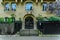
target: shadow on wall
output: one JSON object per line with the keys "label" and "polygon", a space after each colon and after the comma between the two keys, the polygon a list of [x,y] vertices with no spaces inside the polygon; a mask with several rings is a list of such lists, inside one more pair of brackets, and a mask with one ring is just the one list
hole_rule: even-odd
{"label": "shadow on wall", "polygon": [[[44,34],[60,34],[60,21],[39,21],[37,24],[37,28]],[[41,22],[41,26],[40,24]]]}

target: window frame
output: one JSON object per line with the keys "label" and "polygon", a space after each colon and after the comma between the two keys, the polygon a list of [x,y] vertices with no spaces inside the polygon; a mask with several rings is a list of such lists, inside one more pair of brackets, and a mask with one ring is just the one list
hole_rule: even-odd
{"label": "window frame", "polygon": [[32,4],[32,11],[33,9],[33,3],[31,2],[26,2],[25,7],[25,11],[30,12],[31,10],[28,11],[26,8],[26,5],[30,3]]}

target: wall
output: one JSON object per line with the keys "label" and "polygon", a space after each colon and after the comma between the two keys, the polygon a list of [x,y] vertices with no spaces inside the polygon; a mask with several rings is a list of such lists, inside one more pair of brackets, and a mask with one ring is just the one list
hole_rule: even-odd
{"label": "wall", "polygon": [[[19,5],[17,5],[17,7],[16,12],[10,11],[6,12],[5,10],[4,12],[4,5],[1,4],[1,0],[0,1],[0,17],[11,17],[11,14],[15,14],[16,19],[18,20],[18,18],[22,18],[23,21],[23,17],[28,13],[25,11],[25,1],[24,4],[19,3]],[[36,17],[40,15],[42,15],[44,17],[48,16],[52,16],[56,14],[49,14],[49,12],[46,12],[42,11],[42,7],[40,3],[40,1],[37,5],[34,1],[33,3],[33,9],[32,14]]]}

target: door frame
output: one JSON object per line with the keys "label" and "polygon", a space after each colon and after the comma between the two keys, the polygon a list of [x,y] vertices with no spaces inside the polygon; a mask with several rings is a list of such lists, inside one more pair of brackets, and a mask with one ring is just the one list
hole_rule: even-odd
{"label": "door frame", "polygon": [[32,14],[27,14],[23,17],[22,28],[23,29],[25,29],[25,21],[26,17],[30,17],[29,16],[33,18],[34,22],[34,28],[32,29],[37,29],[37,22],[36,24],[37,20],[36,17]]}

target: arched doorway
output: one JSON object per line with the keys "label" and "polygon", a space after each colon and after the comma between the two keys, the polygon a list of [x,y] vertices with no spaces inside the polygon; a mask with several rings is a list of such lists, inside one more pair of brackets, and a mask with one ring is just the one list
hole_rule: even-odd
{"label": "arched doorway", "polygon": [[[26,14],[23,18],[22,27],[22,29],[27,29],[25,30],[30,29],[37,29],[36,26],[36,21],[37,21],[34,15],[30,14]],[[30,27],[32,28],[27,28]]]}
{"label": "arched doorway", "polygon": [[23,19],[22,25],[22,29],[20,31],[20,35],[25,36],[30,36],[39,35],[38,32],[36,24],[36,19],[34,15],[30,14],[26,14]]}
{"label": "arched doorway", "polygon": [[34,22],[33,18],[29,16],[30,17],[26,17],[25,20],[25,29],[33,29],[34,27]]}

